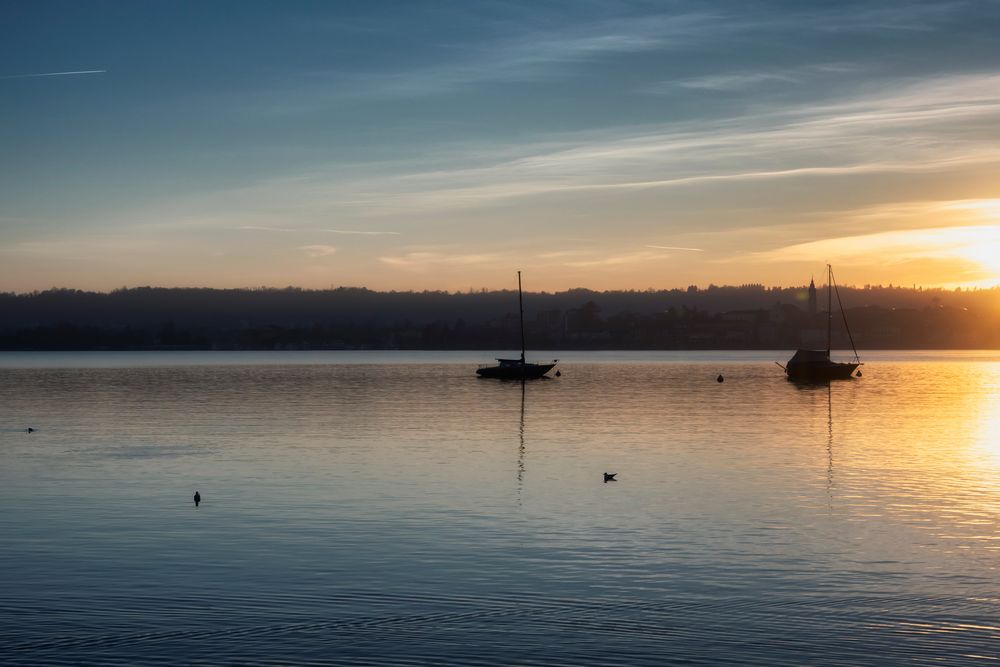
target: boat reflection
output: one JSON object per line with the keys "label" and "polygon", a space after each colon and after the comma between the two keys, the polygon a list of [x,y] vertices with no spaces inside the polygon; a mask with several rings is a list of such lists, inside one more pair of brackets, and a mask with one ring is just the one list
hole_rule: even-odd
{"label": "boat reflection", "polygon": [[526,381],[521,379],[520,421],[519,422],[519,440],[517,470],[517,489],[518,505],[521,506],[521,501],[525,468],[525,456],[526,452],[525,441],[525,411]]}
{"label": "boat reflection", "polygon": [[826,484],[827,506],[832,512],[835,486],[834,469],[834,437],[832,403],[832,397],[833,383],[829,380],[815,380],[810,382],[804,381],[793,381],[793,386],[802,391],[812,391],[816,392],[812,401],[813,409],[818,412],[818,396],[821,391],[826,394],[826,451],[827,457]]}
{"label": "boat reflection", "polygon": [[832,388],[827,381],[827,439],[827,492],[828,507],[831,513],[833,509],[834,483],[834,444],[833,427],[832,404]]}

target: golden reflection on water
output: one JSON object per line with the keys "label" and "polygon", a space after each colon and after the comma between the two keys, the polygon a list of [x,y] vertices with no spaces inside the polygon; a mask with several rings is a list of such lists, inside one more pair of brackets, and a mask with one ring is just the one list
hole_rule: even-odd
{"label": "golden reflection on water", "polygon": [[[995,471],[1000,468],[1000,364],[995,364],[988,365],[988,374],[980,382],[981,403],[973,419],[978,425],[975,441],[983,457]],[[1000,478],[994,475],[992,480],[994,484],[1000,485]]]}
{"label": "golden reflection on water", "polygon": [[[842,424],[843,436],[837,433],[830,442],[839,455],[837,464],[844,472],[838,494],[855,520],[869,520],[884,516],[907,527],[926,532],[932,538],[914,542],[945,553],[1000,548],[997,519],[1000,506],[1000,364],[968,363],[950,364],[934,363],[893,366],[866,375],[863,391],[833,390],[832,401],[833,429]],[[844,404],[838,406],[838,393]]]}

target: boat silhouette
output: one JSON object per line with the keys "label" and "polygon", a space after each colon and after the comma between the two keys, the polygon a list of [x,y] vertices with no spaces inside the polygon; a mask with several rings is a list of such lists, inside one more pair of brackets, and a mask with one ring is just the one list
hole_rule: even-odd
{"label": "boat silhouette", "polygon": [[[859,357],[848,325],[846,316],[833,275],[832,266],[828,264],[827,346],[825,350],[798,349],[783,368],[789,380],[804,382],[820,382],[838,379],[850,379],[856,370],[862,363]],[[835,362],[831,360],[832,321],[833,317],[832,304],[832,296],[836,289],[838,304],[854,354],[854,362]]]}
{"label": "boat silhouette", "polygon": [[511,359],[507,358],[496,358],[497,364],[493,365],[482,365],[476,371],[477,375],[484,378],[489,378],[511,380],[524,380],[541,378],[555,366],[558,360],[554,360],[550,363],[539,363],[527,362],[525,358],[525,345],[523,299],[521,281],[521,272],[518,270],[518,287],[521,343],[521,353],[520,358]]}

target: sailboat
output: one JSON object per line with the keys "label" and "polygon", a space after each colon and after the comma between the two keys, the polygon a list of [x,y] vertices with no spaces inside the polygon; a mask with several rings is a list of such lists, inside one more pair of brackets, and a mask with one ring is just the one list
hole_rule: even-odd
{"label": "sailboat", "polygon": [[[847,321],[839,293],[835,283],[831,264],[827,265],[828,271],[827,349],[823,350],[798,349],[784,367],[788,380],[812,382],[851,378],[855,371],[861,364]],[[854,352],[854,362],[835,362],[830,359],[832,332],[832,294],[835,289],[844,324]]]}
{"label": "sailboat", "polygon": [[525,361],[525,343],[523,305],[523,299],[521,283],[521,272],[518,270],[518,285],[521,343],[521,356],[517,359],[510,359],[496,358],[497,364],[480,366],[475,372],[481,377],[516,380],[536,379],[541,378],[556,365],[558,360],[554,360],[550,363],[534,363]]}

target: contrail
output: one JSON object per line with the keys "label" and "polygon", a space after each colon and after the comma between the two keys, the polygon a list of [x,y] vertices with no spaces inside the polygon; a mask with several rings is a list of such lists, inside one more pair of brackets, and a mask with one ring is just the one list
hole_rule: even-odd
{"label": "contrail", "polygon": [[663,246],[657,245],[645,245],[645,247],[650,248],[658,249],[675,250],[679,250],[701,252],[705,251],[702,249],[686,247]]}
{"label": "contrail", "polygon": [[37,73],[29,74],[9,75],[0,77],[0,79],[18,79],[25,78],[48,77],[58,76],[79,75],[106,73],[108,70],[84,70],[82,71],[67,71],[59,72]]}

